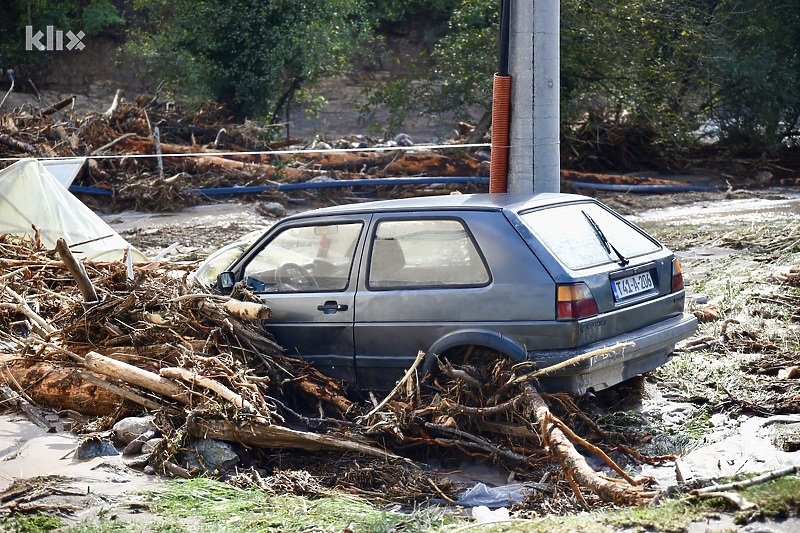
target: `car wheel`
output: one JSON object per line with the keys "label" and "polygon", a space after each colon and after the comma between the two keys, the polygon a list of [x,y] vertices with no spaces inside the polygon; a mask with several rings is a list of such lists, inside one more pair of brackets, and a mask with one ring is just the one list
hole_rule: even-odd
{"label": "car wheel", "polygon": [[507,355],[492,349],[474,345],[453,348],[438,356],[431,369],[428,383],[436,389],[445,393],[448,399],[474,407],[480,407],[495,403],[498,399],[492,397],[512,378],[514,363]]}

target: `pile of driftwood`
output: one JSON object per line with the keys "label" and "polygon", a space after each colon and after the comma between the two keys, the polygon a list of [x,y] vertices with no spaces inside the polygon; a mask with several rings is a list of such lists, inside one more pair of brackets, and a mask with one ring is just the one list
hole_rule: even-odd
{"label": "pile of driftwood", "polygon": [[[168,264],[84,263],[76,260],[62,240],[54,251],[43,250],[37,240],[0,237],[0,346],[3,380],[29,404],[96,417],[83,430],[106,430],[120,418],[143,413],[155,414],[161,432],[169,442],[150,463],[163,471],[174,472],[175,455],[189,438],[200,437],[233,442],[248,448],[348,452],[419,472],[408,459],[464,457],[501,464],[521,479],[540,479],[543,472],[567,483],[580,503],[590,498],[621,503],[647,503],[655,494],[644,489],[647,479],[632,479],[607,453],[612,448],[637,460],[661,461],[673,458],[646,458],[584,417],[567,396],[539,394],[535,377],[500,358],[485,365],[488,354],[472,349],[449,361],[441,361],[435,376],[418,375],[422,354],[392,392],[382,398],[349,395],[340,383],[323,376],[297,358],[285,356],[259,325],[271,312],[252,295],[242,293],[235,299],[194,292],[182,267]],[[592,437],[581,437],[552,413],[546,402],[582,419]],[[577,445],[604,460],[610,475],[597,474],[576,449]],[[415,497],[453,497],[446,487],[431,480],[427,494],[416,489]]]}
{"label": "pile of driftwood", "polygon": [[[175,102],[141,97],[129,104],[119,92],[108,111],[80,115],[71,109],[75,97],[67,98],[53,105],[0,112],[0,157],[67,157],[90,156],[88,167],[74,184],[104,188],[114,193],[111,199],[117,206],[154,210],[176,210],[199,201],[197,195],[186,193],[187,189],[281,184],[317,180],[374,178],[405,176],[488,176],[488,165],[457,145],[447,151],[356,151],[360,148],[371,148],[380,142],[360,136],[352,136],[327,143],[309,142],[291,138],[274,140],[282,129],[258,125],[253,122],[235,123],[223,106],[212,104],[191,112]],[[312,153],[304,150],[319,147],[326,148]],[[346,148],[352,151],[328,151],[332,148]]]}
{"label": "pile of driftwood", "polygon": [[[10,110],[0,109],[0,157],[89,157],[87,168],[75,181],[76,185],[97,187],[113,193],[109,196],[95,196],[79,193],[83,200],[95,206],[114,209],[133,208],[150,211],[174,211],[201,201],[196,189],[242,186],[277,186],[281,184],[315,181],[348,180],[417,176],[454,177],[489,176],[489,149],[463,148],[474,128],[461,122],[447,146],[432,151],[415,147],[409,137],[402,134],[395,140],[374,139],[366,136],[354,135],[326,142],[319,139],[307,142],[293,138],[277,139],[283,129],[250,122],[236,123],[223,106],[211,104],[192,111],[173,101],[142,97],[127,103],[120,91],[107,111],[79,114],[71,110],[75,97],[67,98],[53,105]],[[571,181],[626,185],[682,185],[671,180],[568,171],[562,171],[563,190],[572,191]],[[426,184],[358,188],[372,197],[398,197],[431,194]],[[332,201],[350,194],[350,188],[295,191],[291,194]],[[447,184],[435,189],[436,193],[458,190],[462,192],[486,192],[487,184]],[[259,196],[279,201],[286,200],[284,192],[264,191]],[[11,163],[0,161],[0,168]]]}

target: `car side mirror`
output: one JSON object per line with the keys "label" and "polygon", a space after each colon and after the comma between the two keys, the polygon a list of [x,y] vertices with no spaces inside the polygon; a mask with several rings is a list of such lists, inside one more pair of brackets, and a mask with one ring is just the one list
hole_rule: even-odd
{"label": "car side mirror", "polygon": [[235,277],[233,271],[224,271],[218,275],[217,280],[217,289],[221,291],[229,292],[235,284]]}

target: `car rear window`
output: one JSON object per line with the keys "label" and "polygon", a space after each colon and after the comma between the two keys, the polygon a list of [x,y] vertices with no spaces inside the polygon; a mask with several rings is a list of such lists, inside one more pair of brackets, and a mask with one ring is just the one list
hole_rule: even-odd
{"label": "car rear window", "polygon": [[415,220],[384,220],[378,224],[372,243],[368,281],[367,285],[371,289],[483,286],[490,282],[490,277],[476,246],[469,233],[461,221],[449,219],[433,219]]}
{"label": "car rear window", "polygon": [[[527,212],[520,215],[525,224],[562,264],[573,270],[577,270],[620,261],[615,249],[625,258],[629,259],[659,250],[661,246],[641,230],[599,204],[586,202],[557,205]],[[604,245],[603,236],[609,245]]]}

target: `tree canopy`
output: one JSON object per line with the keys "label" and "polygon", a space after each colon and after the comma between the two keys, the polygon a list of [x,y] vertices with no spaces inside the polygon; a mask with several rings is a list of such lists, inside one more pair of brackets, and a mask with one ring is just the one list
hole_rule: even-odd
{"label": "tree canopy", "polygon": [[274,122],[280,119],[299,92],[319,79],[321,75],[341,72],[357,56],[364,41],[369,39],[367,19],[361,0],[234,0],[135,0],[135,6],[144,17],[144,24],[132,33],[135,49],[153,62],[172,84],[186,94],[214,99],[228,104],[237,115],[264,118]]}
{"label": "tree canopy", "polygon": [[[321,76],[343,73],[357,61],[364,63],[377,58],[382,37],[402,33],[403,29],[425,27],[427,51],[413,62],[405,75],[395,77],[370,93],[365,115],[381,106],[393,112],[384,127],[397,131],[410,112],[455,112],[458,117],[490,108],[492,75],[496,67],[499,1],[467,0],[9,0],[0,5],[0,59],[2,68],[29,62],[35,54],[23,54],[25,25],[81,26],[88,35],[113,27],[128,27],[128,48],[150,61],[159,75],[182,97],[223,101],[239,116],[279,123],[295,101],[306,98]],[[800,3],[794,0],[561,0],[561,76],[562,130],[567,150],[587,154],[586,146],[619,140],[656,152],[704,142],[722,142],[761,150],[798,142],[800,110]],[[614,165],[625,154],[617,154],[606,162]]]}

